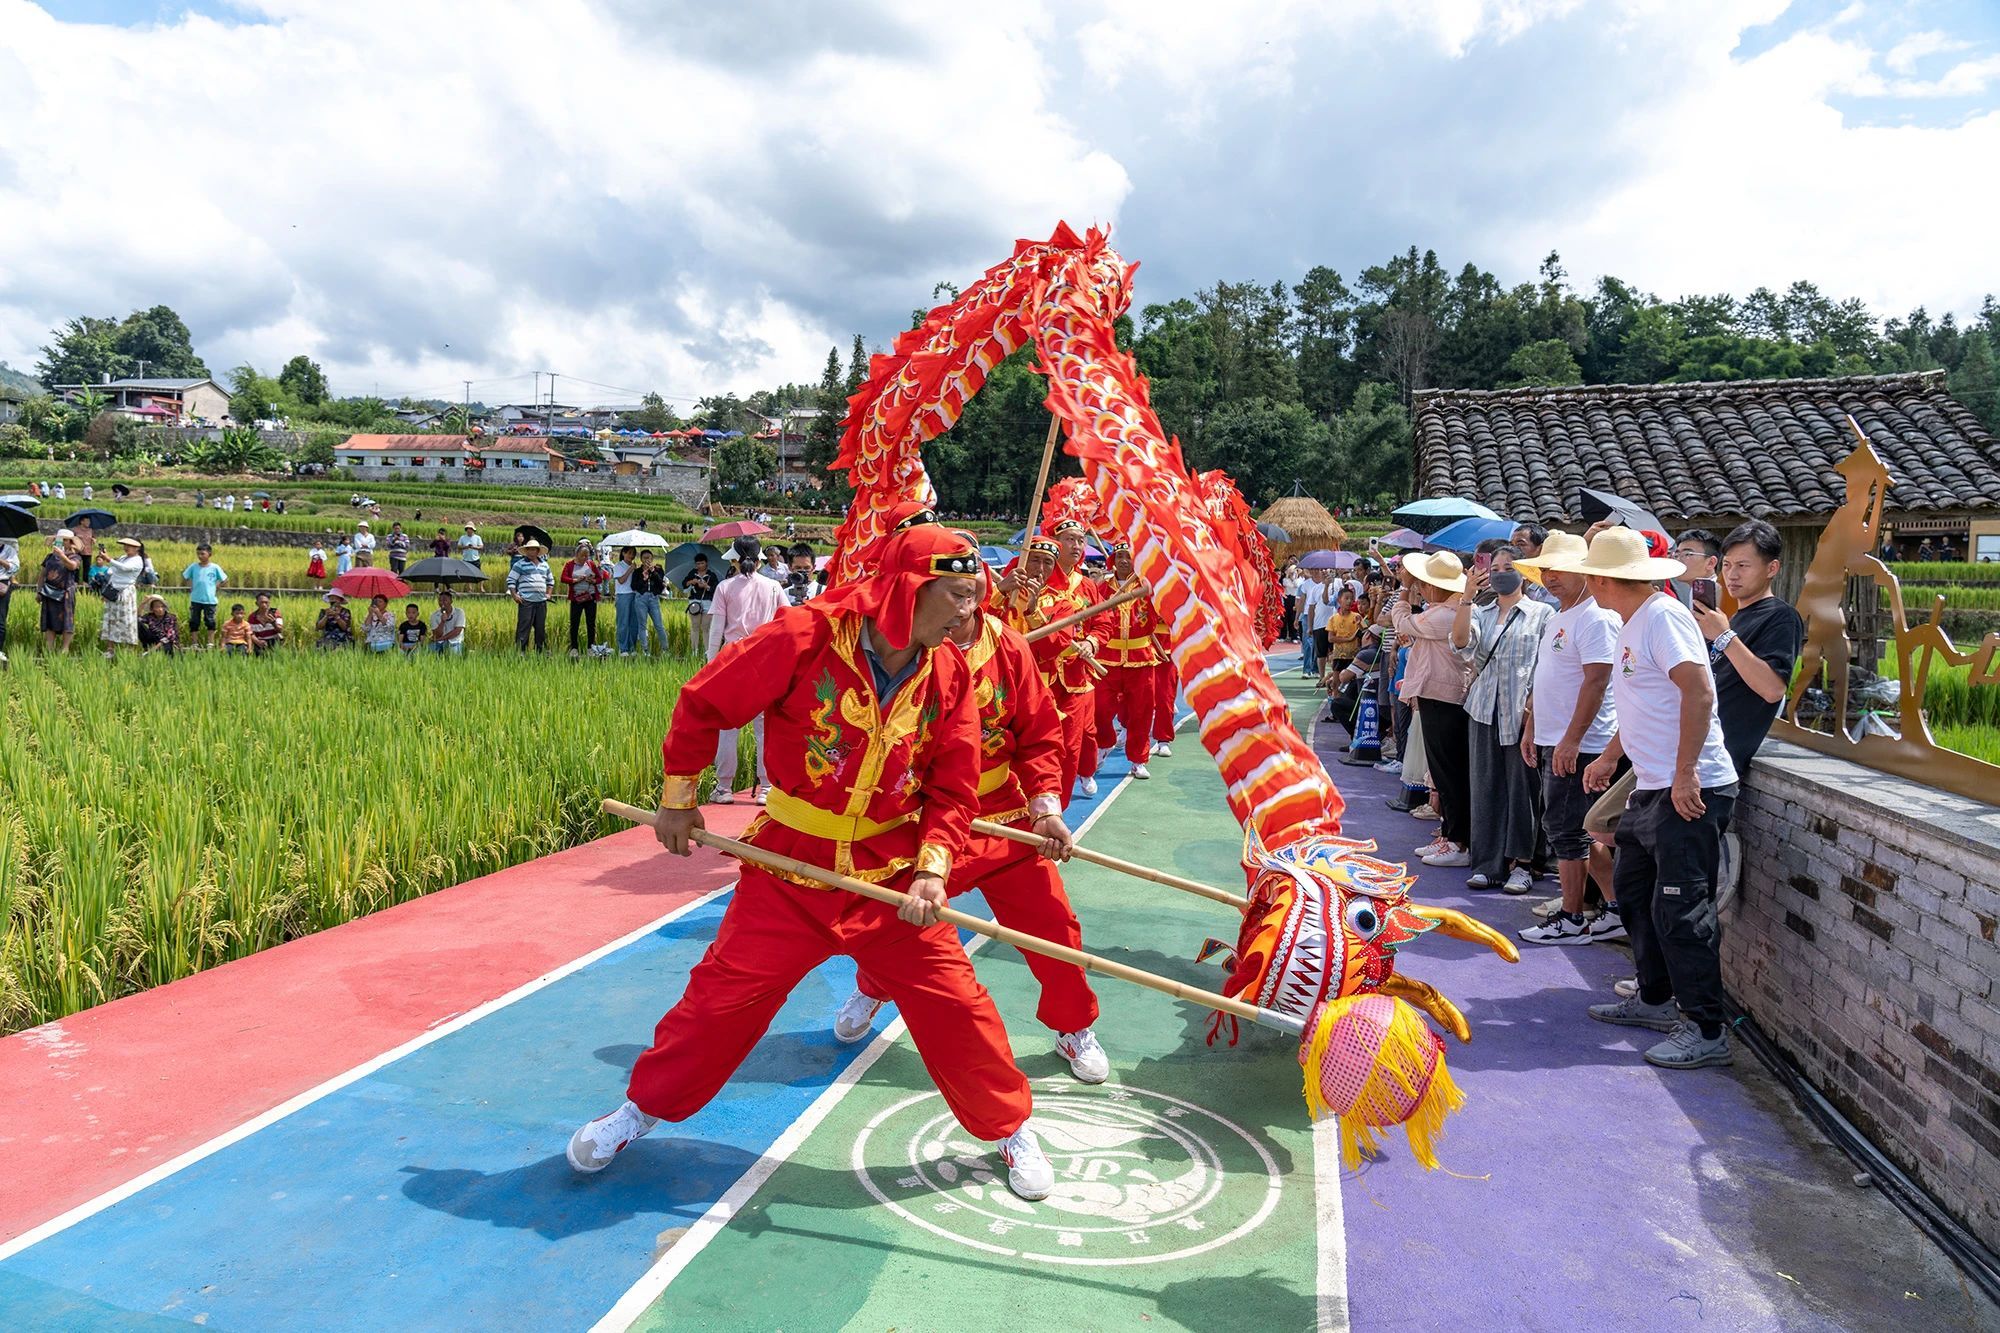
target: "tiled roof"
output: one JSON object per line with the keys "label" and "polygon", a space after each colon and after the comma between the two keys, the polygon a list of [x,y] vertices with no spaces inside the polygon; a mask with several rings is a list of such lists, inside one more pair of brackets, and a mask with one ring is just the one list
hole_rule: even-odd
{"label": "tiled roof", "polygon": [[1831,513],[1845,494],[1835,467],[1857,444],[1843,414],[1853,414],[1895,479],[1886,508],[1902,512],[2000,508],[2000,444],[1968,410],[1948,395],[1942,370],[1897,375],[1640,386],[1610,386],[1483,391],[1435,390],[1415,394],[1415,455],[1418,495],[1471,497],[1509,517],[1550,522],[1574,520],[1578,487],[1613,491],[1668,520],[1741,516],[1780,519]]}
{"label": "tiled roof", "polygon": [[410,434],[356,434],[337,446],[339,450],[408,452],[419,453],[451,453],[466,451],[466,437],[462,435]]}

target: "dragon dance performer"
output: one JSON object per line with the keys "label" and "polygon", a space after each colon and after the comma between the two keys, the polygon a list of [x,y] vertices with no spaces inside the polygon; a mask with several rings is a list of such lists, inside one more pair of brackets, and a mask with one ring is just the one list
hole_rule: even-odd
{"label": "dragon dance performer", "polygon": [[[1080,927],[1053,862],[1068,859],[1072,838],[1060,814],[1064,743],[1062,717],[1025,640],[994,615],[978,614],[963,621],[953,636],[972,670],[981,730],[980,817],[1034,832],[1044,839],[1041,849],[1002,838],[975,835],[953,866],[947,891],[952,896],[979,888],[1000,924],[1074,948],[1082,948]],[[1079,1081],[1095,1084],[1109,1076],[1109,1060],[1091,1029],[1100,1010],[1082,968],[1028,952],[1026,962],[1042,988],[1036,1017],[1057,1034],[1056,1048]],[[848,1044],[865,1038],[889,994],[879,982],[858,969],[856,990],[838,1011],[833,1028],[837,1039]]]}
{"label": "dragon dance performer", "polygon": [[[1098,660],[1106,672],[1095,688],[1096,742],[1101,752],[1114,744],[1114,721],[1125,728],[1124,750],[1136,779],[1151,778],[1145,763],[1150,756],[1161,655],[1155,633],[1163,624],[1148,594],[1108,609],[1092,623],[1104,639]],[[1130,543],[1120,540],[1113,545],[1111,555],[1113,582],[1109,591],[1112,596],[1146,586],[1134,571]]]}
{"label": "dragon dance performer", "polygon": [[709,1102],[750,1052],[798,981],[835,953],[849,955],[897,1002],[919,1053],[950,1109],[971,1137],[998,1142],[1011,1189],[1025,1199],[1046,1197],[1054,1174],[1028,1122],[1032,1098],[991,998],[977,979],[953,928],[935,919],[979,801],[980,740],[972,674],[957,649],[939,649],[954,628],[977,609],[980,566],[975,546],[938,526],[924,525],[894,533],[882,544],[876,573],[792,609],[721,652],[681,690],[663,747],[666,782],[655,831],[668,850],[686,856],[703,821],[696,804],[697,777],[713,759],[718,733],[766,715],[768,802],[743,841],[869,882],[903,881],[915,901],[898,908],[745,865],[714,941],[631,1071],[626,1102],[575,1131],[566,1154],[576,1171],[597,1172],[661,1120],[683,1121]]}
{"label": "dragon dance performer", "polygon": [[[1081,522],[1067,518],[1049,522],[1046,534],[1032,539],[1018,562],[1007,570],[998,586],[998,606],[1009,626],[1024,633],[1078,612],[1101,600],[1097,587],[1079,572],[1087,535]],[[1094,685],[1103,670],[1096,660],[1098,640],[1089,621],[1038,639],[1031,647],[1063,719],[1064,739],[1061,804],[1068,807],[1080,779],[1085,796],[1095,796],[1098,761]]]}
{"label": "dragon dance performer", "polygon": [[1171,743],[1177,733],[1176,703],[1179,690],[1179,679],[1177,669],[1172,659],[1170,628],[1164,619],[1158,619],[1153,633],[1157,662],[1152,671],[1152,753],[1154,757],[1171,758]]}

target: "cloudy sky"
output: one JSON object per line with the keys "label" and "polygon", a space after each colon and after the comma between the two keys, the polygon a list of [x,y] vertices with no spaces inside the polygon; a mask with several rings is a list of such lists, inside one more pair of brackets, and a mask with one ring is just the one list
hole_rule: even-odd
{"label": "cloudy sky", "polygon": [[183,314],[212,370],[313,354],[340,392],[456,397],[465,378],[486,402],[526,398],[532,370],[556,370],[564,401],[613,401],[653,388],[677,399],[816,376],[831,342],[885,343],[940,280],[964,281],[1058,219],[1111,222],[1122,253],[1143,263],[1138,301],[1167,300],[1216,279],[1294,279],[1314,263],[1352,275],[1411,242],[1518,282],[1554,247],[1581,284],[1606,271],[1668,296],[1810,280],[1885,310],[1971,311],[2000,284],[2000,5],[1988,0],[1093,0],[992,5],[687,0],[0,0],[0,358],[25,369],[60,320],[167,302]]}

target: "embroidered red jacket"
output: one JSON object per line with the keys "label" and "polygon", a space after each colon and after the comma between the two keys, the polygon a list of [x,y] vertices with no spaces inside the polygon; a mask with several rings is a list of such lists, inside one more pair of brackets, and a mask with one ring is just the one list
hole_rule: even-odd
{"label": "embroidered red jacket", "polygon": [[1053,696],[1042,678],[1032,650],[1019,633],[991,615],[981,615],[979,634],[965,654],[974,677],[974,695],[981,727],[980,817],[1006,824],[1027,816],[1059,812],[1061,807],[1062,721]]}
{"label": "embroidered red jacket", "polygon": [[[1099,662],[1109,668],[1127,667],[1132,668],[1151,667],[1161,660],[1154,635],[1164,626],[1148,595],[1108,609],[1089,623],[1100,637]],[[1147,586],[1136,575],[1111,591],[1112,595]]]}
{"label": "embroidered red jacket", "polygon": [[691,805],[694,781],[715,758],[719,731],[748,725],[760,713],[765,716],[765,765],[772,787],[766,808],[745,833],[743,841],[872,882],[887,881],[913,865],[943,875],[964,844],[979,801],[980,731],[971,670],[952,644],[926,653],[883,710],[861,644],[863,616],[822,612],[809,606],[793,608],[725,649],[682,688],[663,747],[668,805]]}
{"label": "embroidered red jacket", "polygon": [[[1059,567],[1052,570],[1034,607],[1025,607],[1021,594],[999,600],[998,608],[1009,626],[1024,634],[1050,622],[1064,618],[1101,600],[1097,584],[1080,574],[1065,574]],[[1094,680],[1080,656],[1080,646],[1087,642],[1094,652],[1100,645],[1092,619],[1044,637],[1029,645],[1046,683],[1058,695],[1080,694],[1093,688]]]}

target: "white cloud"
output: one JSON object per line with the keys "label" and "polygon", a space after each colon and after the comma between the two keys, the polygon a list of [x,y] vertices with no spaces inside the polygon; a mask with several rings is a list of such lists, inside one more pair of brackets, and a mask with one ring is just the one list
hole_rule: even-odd
{"label": "white cloud", "polygon": [[1932,55],[1954,53],[1968,49],[1970,44],[1933,29],[1913,34],[1895,43],[1883,57],[1883,63],[1894,73],[1905,75],[1913,73],[1918,62]]}

